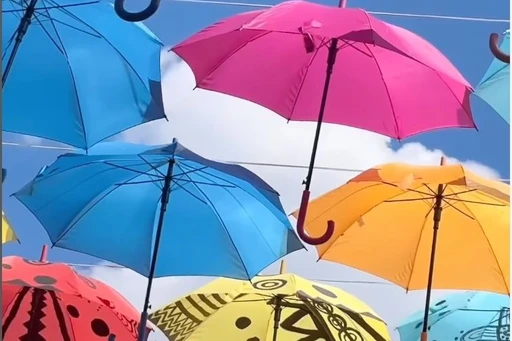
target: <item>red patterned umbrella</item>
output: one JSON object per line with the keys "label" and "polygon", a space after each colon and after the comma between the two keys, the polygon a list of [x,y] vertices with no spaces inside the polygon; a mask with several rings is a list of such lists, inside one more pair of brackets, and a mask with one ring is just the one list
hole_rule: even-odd
{"label": "red patterned umbrella", "polygon": [[137,340],[139,313],[123,296],[102,282],[81,275],[65,264],[33,261],[13,256],[2,258],[2,339],[6,341],[109,341],[113,340],[120,341]]}

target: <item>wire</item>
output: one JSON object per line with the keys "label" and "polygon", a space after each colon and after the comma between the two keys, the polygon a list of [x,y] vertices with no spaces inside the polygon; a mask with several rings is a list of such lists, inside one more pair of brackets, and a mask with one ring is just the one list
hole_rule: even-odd
{"label": "wire", "polygon": [[[418,18],[451,20],[464,21],[482,22],[505,23],[509,23],[510,19],[491,18],[475,17],[453,16],[426,14],[405,13],[397,12],[369,11],[367,12],[371,14],[384,16],[407,17]],[[169,2],[177,2],[201,4],[207,4],[229,6],[245,7],[260,8],[269,8],[273,6],[273,5],[258,3],[239,2],[229,1],[207,0],[166,0]]]}
{"label": "wire", "polygon": [[[283,164],[258,162],[238,161],[214,160],[214,161],[231,164],[235,164],[247,166],[272,167],[276,168],[299,169],[308,169],[309,167],[305,165]],[[12,142],[6,142],[2,141],[2,145],[20,147],[24,147],[40,149],[46,149],[66,151],[76,152],[77,150],[70,147],[60,146],[50,146],[38,145],[24,144]],[[360,173],[366,171],[362,169],[349,168],[335,167],[315,166],[314,169],[317,170],[332,171],[341,172]],[[511,179],[495,179],[498,181],[505,182],[509,183]]]}
{"label": "wire", "polygon": [[[387,282],[379,281],[366,281],[346,280],[324,279],[310,279],[308,280],[319,282],[337,283],[350,284],[355,284],[378,285],[395,285]],[[128,269],[122,266],[114,264],[94,264],[72,263],[62,263],[64,264],[73,267],[91,268],[94,267],[102,267],[116,269]]]}
{"label": "wire", "polygon": [[33,148],[40,149],[49,149],[53,150],[70,151],[76,151],[76,149],[70,147],[60,146],[48,146],[40,145],[24,144],[12,142],[6,142],[2,141],[2,145],[10,146],[23,147]]}

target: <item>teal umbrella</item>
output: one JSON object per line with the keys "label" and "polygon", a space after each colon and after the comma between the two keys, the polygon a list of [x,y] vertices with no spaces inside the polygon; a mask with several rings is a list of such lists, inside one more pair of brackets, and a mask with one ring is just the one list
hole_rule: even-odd
{"label": "teal umbrella", "polygon": [[[450,295],[432,305],[429,310],[429,341],[510,341],[509,335],[510,325],[510,299],[508,295],[495,294],[495,293],[469,291]],[[423,311],[420,311],[410,317],[396,329],[399,331],[401,341],[420,341],[423,322]]]}
{"label": "teal umbrella", "polygon": [[[494,59],[476,89],[475,94],[489,104],[506,122],[510,124],[510,73],[509,75],[510,65],[503,62],[497,59]],[[504,34],[503,40],[500,46],[500,50],[510,55],[510,33],[508,29]]]}

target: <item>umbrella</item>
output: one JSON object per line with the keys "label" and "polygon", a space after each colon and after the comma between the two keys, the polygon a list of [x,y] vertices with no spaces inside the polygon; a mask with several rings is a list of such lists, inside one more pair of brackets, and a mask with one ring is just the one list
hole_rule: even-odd
{"label": "umbrella", "polygon": [[[510,124],[510,67],[509,63],[505,63],[499,59],[494,59],[476,89],[475,94],[489,104],[506,122]],[[500,49],[508,54],[510,51],[510,32],[506,30]]]}
{"label": "umbrella", "polygon": [[[11,241],[16,241],[18,240],[15,233],[10,224],[3,210],[2,211],[2,244],[4,244]],[[7,173],[6,169],[2,168],[2,182],[5,180]]]}
{"label": "umbrella", "polygon": [[[429,310],[429,331],[433,341],[451,340],[466,341],[486,341],[509,340],[510,322],[510,296],[483,292],[465,292],[450,295],[432,305]],[[400,334],[400,341],[420,341],[420,336],[419,330],[423,323],[423,310],[413,315],[397,328]]]}
{"label": "umbrella", "polygon": [[269,9],[239,14],[206,28],[171,49],[188,64],[194,73],[197,87],[236,96],[264,106],[289,120],[318,122],[301,204],[301,213],[297,218],[297,230],[301,238],[308,243],[317,245],[326,242],[332,234],[333,226],[329,224],[327,232],[317,239],[304,233],[303,227],[322,122],[340,124],[367,130],[399,139],[435,129],[454,127],[475,128],[469,104],[470,85],[442,53],[422,38],[404,29],[381,21],[361,9],[335,8],[304,1],[286,1]]}
{"label": "umbrella", "polygon": [[[426,305],[428,311],[432,289],[457,289],[490,291],[500,293],[510,293],[510,186],[501,182],[489,180],[476,175],[462,165],[418,166],[403,164],[386,164],[368,170],[355,177],[346,184],[312,201],[306,220],[306,231],[313,235],[320,234],[327,219],[336,221],[334,236],[327,244],[317,246],[320,259],[336,262],[379,276],[409,290],[427,288]],[[425,322],[423,331],[425,340],[427,331]],[[425,313],[425,321],[429,318]]]}
{"label": "umbrella", "polygon": [[16,235],[9,222],[3,210],[2,211],[2,244],[4,244],[12,241],[16,241],[18,240]]}
{"label": "umbrella", "polygon": [[[125,147],[139,153],[120,155],[92,155],[66,154],[60,157],[15,195],[40,221],[55,246],[89,254],[128,267],[149,278],[143,315],[147,311],[153,277],[167,276],[222,276],[243,279],[249,279],[273,262],[291,252],[303,248],[282,208],[278,194],[267,184],[253,173],[243,167],[206,160],[176,142],[172,144],[144,151],[141,146]],[[121,148],[119,143],[113,143],[111,149]],[[108,147],[97,150],[106,152]]]}
{"label": "umbrella", "polygon": [[2,130],[45,138],[83,149],[87,149],[102,140],[137,125],[164,117],[160,80],[160,51],[162,44],[154,34],[141,24],[128,23],[118,18],[112,5],[108,1],[52,0],[9,1],[2,0]]}
{"label": "umbrella", "polygon": [[152,313],[150,319],[167,337],[171,341],[207,341],[213,338],[220,340],[274,341],[320,340],[383,341],[391,340],[384,321],[367,305],[355,297],[337,288],[309,281],[294,274],[281,274],[272,276],[257,276],[251,282],[222,278],[211,282],[197,291]]}
{"label": "umbrella", "polygon": [[[43,255],[41,261],[33,261],[14,256],[2,258],[2,340],[9,341],[13,340],[48,341],[87,341],[136,340],[138,327],[138,311],[116,291],[102,282],[78,274],[70,267],[64,264],[46,262]],[[47,253],[44,248],[43,254]]]}

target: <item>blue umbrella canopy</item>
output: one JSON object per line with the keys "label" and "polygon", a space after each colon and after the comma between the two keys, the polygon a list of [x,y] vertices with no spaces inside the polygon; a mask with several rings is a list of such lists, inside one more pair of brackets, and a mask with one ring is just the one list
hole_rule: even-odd
{"label": "blue umbrella canopy", "polygon": [[[482,79],[475,90],[475,94],[489,104],[506,122],[510,124],[510,64],[507,64],[495,58],[492,62]],[[510,54],[510,32],[508,29],[504,34],[502,42],[500,46],[500,50],[507,54]]]}
{"label": "blue umbrella canopy", "polygon": [[[151,276],[150,267],[157,234],[158,221],[165,178],[171,161],[173,163],[169,198],[161,231],[160,245],[153,276],[220,276],[241,279],[250,279],[271,263],[291,252],[303,248],[282,208],[277,192],[254,173],[237,165],[219,163],[201,157],[177,143],[150,149],[146,147],[113,144],[108,148],[93,148],[89,155],[65,154],[43,170],[15,195],[37,218],[47,231],[53,245],[98,257],[125,266],[145,276]],[[116,149],[137,152],[132,154],[96,154]]]}
{"label": "blue umbrella canopy", "polygon": [[[451,295],[431,305],[429,313],[429,341],[502,341],[509,340],[510,316],[510,296],[484,292],[465,292]],[[401,341],[420,341],[423,318],[423,310],[409,317],[398,329]]]}
{"label": "blue umbrella canopy", "polygon": [[[42,0],[20,1],[2,0],[2,62],[3,78],[2,129],[6,131],[50,139],[82,149],[86,149],[103,140],[122,131],[140,124],[165,117],[163,108],[160,78],[160,52],[162,45],[158,38],[142,24],[126,22],[118,17],[112,4],[106,1],[64,0]],[[17,38],[21,38],[21,43],[17,44]]]}

